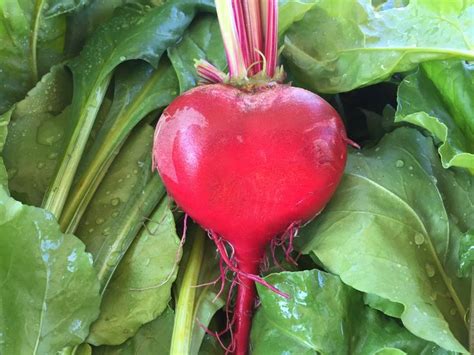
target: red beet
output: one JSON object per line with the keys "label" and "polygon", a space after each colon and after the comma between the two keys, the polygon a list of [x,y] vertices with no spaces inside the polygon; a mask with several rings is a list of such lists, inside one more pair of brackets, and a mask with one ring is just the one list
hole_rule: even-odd
{"label": "red beet", "polygon": [[[290,225],[300,225],[310,220],[322,210],[335,190],[342,176],[346,159],[346,134],[341,120],[337,113],[326,101],[309,91],[280,84],[270,84],[246,90],[223,84],[214,84],[197,87],[177,98],[164,112],[156,129],[153,154],[156,167],[169,193],[180,207],[204,228],[220,236],[233,246],[238,267],[242,271],[256,275],[266,247],[271,240],[286,231]],[[238,293],[235,314],[236,320],[235,339],[238,353],[243,354],[247,351],[251,317],[255,293],[253,281],[243,277]]]}

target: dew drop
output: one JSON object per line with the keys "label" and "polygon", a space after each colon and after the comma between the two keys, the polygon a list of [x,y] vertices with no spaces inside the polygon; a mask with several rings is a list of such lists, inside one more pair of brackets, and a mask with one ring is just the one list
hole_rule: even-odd
{"label": "dew drop", "polygon": [[111,201],[111,205],[114,206],[115,206],[119,205],[120,201],[120,199],[118,198],[113,198]]}
{"label": "dew drop", "polygon": [[110,195],[111,192],[110,191],[106,191],[106,195]]}
{"label": "dew drop", "polygon": [[48,159],[53,160],[57,158],[59,154],[55,152],[52,153],[51,153],[48,155]]}
{"label": "dew drop", "polygon": [[119,60],[120,58],[120,61],[125,61],[126,59],[126,57],[124,56],[120,56]]}
{"label": "dew drop", "polygon": [[126,177],[126,178],[130,178],[131,176],[131,174],[127,174]]}
{"label": "dew drop", "polygon": [[136,169],[134,169],[133,172],[135,175],[138,174],[138,170]]}
{"label": "dew drop", "polygon": [[116,217],[120,214],[116,211],[112,213],[112,217]]}
{"label": "dew drop", "polygon": [[424,242],[424,237],[421,233],[417,233],[414,238],[415,244],[420,245],[422,245]]}
{"label": "dew drop", "polygon": [[145,261],[145,266],[148,266],[150,263],[150,258],[147,258]]}
{"label": "dew drop", "polygon": [[428,276],[429,278],[430,276],[430,278],[435,276],[435,271],[434,267],[430,264],[426,264],[425,267],[426,272]]}
{"label": "dew drop", "polygon": [[104,223],[104,219],[100,218],[97,218],[95,221],[97,225],[102,225],[100,224]]}
{"label": "dew drop", "polygon": [[41,170],[42,169],[44,168],[45,164],[42,162],[38,162],[37,164],[37,168]]}
{"label": "dew drop", "polygon": [[456,315],[457,312],[455,308],[451,308],[449,312],[452,316]]}
{"label": "dew drop", "polygon": [[93,233],[94,232],[94,228],[90,228],[88,231],[89,233]]}
{"label": "dew drop", "polygon": [[414,169],[413,166],[409,166],[408,169],[411,171]]}
{"label": "dew drop", "polygon": [[53,120],[46,120],[42,122],[38,129],[36,137],[38,143],[47,146],[51,146],[62,139],[64,133],[62,128]]}
{"label": "dew drop", "polygon": [[395,164],[397,168],[401,168],[404,167],[405,164],[403,160],[397,160]]}
{"label": "dew drop", "polygon": [[118,183],[122,183],[123,181],[122,177],[121,179],[118,180]]}
{"label": "dew drop", "polygon": [[110,234],[110,227],[105,228],[102,232],[102,235],[105,236],[111,235]]}

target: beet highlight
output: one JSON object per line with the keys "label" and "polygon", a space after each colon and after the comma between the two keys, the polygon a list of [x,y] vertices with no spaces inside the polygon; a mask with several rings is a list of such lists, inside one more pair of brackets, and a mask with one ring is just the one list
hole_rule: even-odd
{"label": "beet highlight", "polygon": [[[207,62],[197,62],[197,70],[204,84],[185,93],[173,101],[163,113],[156,127],[153,150],[154,166],[158,171],[169,194],[184,211],[209,232],[226,264],[239,280],[237,296],[232,323],[233,337],[230,351],[240,355],[248,352],[250,327],[255,300],[255,281],[270,287],[258,275],[267,245],[276,240],[281,243],[282,236],[295,235],[295,229],[313,218],[324,208],[341,180],[346,161],[346,145],[348,141],[343,124],[337,112],[322,98],[306,90],[282,84],[283,70],[277,67],[277,0],[245,1],[216,0],[216,4],[229,66],[229,75],[224,74]],[[233,249],[233,259],[228,256],[224,242]]]}

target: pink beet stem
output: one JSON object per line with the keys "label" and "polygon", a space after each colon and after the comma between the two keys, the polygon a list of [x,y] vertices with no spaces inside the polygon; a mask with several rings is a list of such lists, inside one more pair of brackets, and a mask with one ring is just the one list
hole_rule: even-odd
{"label": "pink beet stem", "polygon": [[264,30],[265,46],[265,56],[267,63],[266,68],[268,77],[272,77],[275,73],[277,63],[277,59],[278,21],[278,0],[261,0],[262,8],[263,6],[262,13],[265,13],[264,19],[263,23],[266,25]]}
{"label": "pink beet stem", "polygon": [[247,29],[248,41],[248,45],[250,49],[250,59],[248,67],[249,75],[253,75],[261,71],[262,68],[260,54],[264,50],[263,46],[262,29],[261,24],[260,5],[258,1],[254,0],[243,1],[243,7],[245,19],[245,25]]}
{"label": "pink beet stem", "polygon": [[234,21],[236,26],[238,37],[239,43],[242,53],[246,69],[250,66],[251,62],[251,57],[248,37],[249,37],[248,29],[246,25],[245,20],[243,4],[243,0],[232,0],[232,5],[234,16]]}

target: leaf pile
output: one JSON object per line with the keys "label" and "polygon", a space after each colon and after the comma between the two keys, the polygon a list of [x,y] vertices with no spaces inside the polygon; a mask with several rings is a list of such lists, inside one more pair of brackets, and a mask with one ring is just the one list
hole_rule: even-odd
{"label": "leaf pile", "polygon": [[[212,0],[83,0],[5,1],[0,3],[0,293],[0,354],[165,354],[178,341],[175,320],[187,320],[189,354],[224,354],[217,341],[205,333],[204,329],[221,330],[226,322],[227,287],[221,292],[214,281],[220,273],[215,247],[196,226],[190,227],[184,247],[180,242],[184,218],[168,197],[157,174],[151,171],[151,149],[154,126],[161,111],[179,94],[197,85],[193,60],[203,58],[225,71],[225,56]],[[266,280],[293,297],[287,300],[259,286],[260,305],[253,321],[251,345],[252,354],[468,354],[470,288],[474,259],[474,1],[386,0],[280,0],[280,38],[283,64],[292,83],[326,96],[344,118],[349,135],[364,147],[350,152],[344,177],[333,199],[317,218],[300,230],[296,243],[299,265],[286,272],[271,264]]]}

